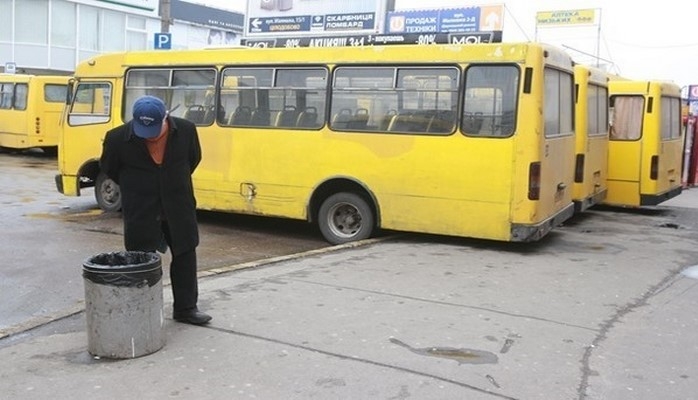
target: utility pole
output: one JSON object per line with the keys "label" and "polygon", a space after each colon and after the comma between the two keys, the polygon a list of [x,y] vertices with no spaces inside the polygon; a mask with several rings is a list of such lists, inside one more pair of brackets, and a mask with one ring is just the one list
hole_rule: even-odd
{"label": "utility pole", "polygon": [[169,33],[169,27],[171,24],[171,0],[159,0],[159,6],[161,21],[161,33]]}
{"label": "utility pole", "polygon": [[598,7],[598,19],[597,26],[598,24],[597,33],[596,54],[596,66],[599,67],[600,65],[600,53],[601,41],[600,43],[601,37],[601,21],[602,9]]}

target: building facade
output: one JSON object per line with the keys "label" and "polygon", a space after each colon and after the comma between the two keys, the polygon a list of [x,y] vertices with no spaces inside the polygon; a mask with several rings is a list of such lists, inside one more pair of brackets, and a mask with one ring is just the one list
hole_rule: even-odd
{"label": "building facade", "polygon": [[[177,0],[0,0],[0,71],[40,74],[70,74],[78,63],[99,53],[118,51],[135,51],[155,48],[156,35],[166,30],[171,40],[167,48],[182,49],[222,45],[238,45],[242,34],[245,15]],[[162,24],[161,10],[169,13],[170,24]],[[167,3],[166,8],[160,3]]]}

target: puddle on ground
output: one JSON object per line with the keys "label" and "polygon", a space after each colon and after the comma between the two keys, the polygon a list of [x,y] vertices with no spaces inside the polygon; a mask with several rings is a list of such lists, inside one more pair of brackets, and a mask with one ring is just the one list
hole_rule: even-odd
{"label": "puddle on ground", "polygon": [[698,279],[698,265],[693,265],[695,266],[688,267],[684,269],[681,273],[689,278]]}
{"label": "puddle on ground", "polygon": [[89,211],[71,213],[67,214],[51,213],[29,213],[24,215],[29,218],[50,219],[64,219],[76,217],[88,217],[100,215],[104,212],[100,209],[87,210]]}
{"label": "puddle on ground", "polygon": [[460,364],[494,364],[498,362],[498,358],[496,354],[490,352],[479,350],[463,348],[439,347],[435,347],[415,348],[395,338],[389,338],[390,342],[405,348],[415,353],[420,355],[444,358],[456,361]]}

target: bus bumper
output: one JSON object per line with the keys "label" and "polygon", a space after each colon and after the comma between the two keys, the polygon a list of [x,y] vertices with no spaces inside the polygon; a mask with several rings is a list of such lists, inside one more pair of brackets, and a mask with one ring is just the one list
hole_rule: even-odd
{"label": "bus bumper", "polygon": [[55,180],[57,191],[62,194],[66,196],[79,196],[80,192],[79,191],[78,181],[78,177],[74,176],[66,176],[58,174],[59,175],[55,175]]}
{"label": "bus bumper", "polygon": [[607,190],[603,190],[598,192],[582,200],[574,200],[575,208],[575,213],[584,211],[593,206],[602,202],[606,199],[607,195]]}
{"label": "bus bumper", "polygon": [[679,195],[682,191],[682,186],[677,187],[669,190],[669,191],[656,195],[640,195],[640,206],[655,206],[661,203]]}
{"label": "bus bumper", "polygon": [[539,240],[554,228],[560,225],[574,215],[574,203],[571,203],[551,217],[537,224],[532,225],[528,224],[512,224],[511,233],[511,242],[533,242]]}

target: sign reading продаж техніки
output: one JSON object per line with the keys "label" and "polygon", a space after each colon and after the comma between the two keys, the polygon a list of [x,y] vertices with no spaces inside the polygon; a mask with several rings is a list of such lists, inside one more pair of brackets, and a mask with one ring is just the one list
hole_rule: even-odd
{"label": "sign reading \u043f\u0440\u043e\u0434\u0430\u0436 \u0442\u0435\u0445\u043d\u0456\u043a\u0438", "polygon": [[416,10],[392,11],[387,13],[385,25],[385,33],[438,33],[469,32],[481,32],[502,31],[504,9],[502,5],[492,5],[490,6],[476,6],[464,8],[451,8]]}

